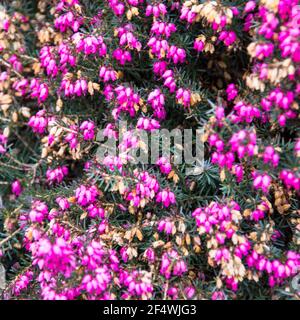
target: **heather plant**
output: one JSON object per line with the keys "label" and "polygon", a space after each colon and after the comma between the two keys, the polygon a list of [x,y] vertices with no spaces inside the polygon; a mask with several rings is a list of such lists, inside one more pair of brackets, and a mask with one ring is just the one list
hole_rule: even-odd
{"label": "heather plant", "polygon": [[[0,6],[0,263],[6,271],[6,283],[0,288],[3,299],[45,299],[50,300],[97,299],[299,299],[300,235],[300,134],[299,130],[300,62],[300,2],[296,0],[219,1],[103,0],[51,0],[28,1],[4,1]],[[174,134],[169,144],[162,138],[153,150],[141,137],[154,134],[161,130]],[[203,151],[197,161],[177,161],[178,150],[189,148],[192,154],[200,144]],[[101,158],[98,151],[108,139],[115,147]],[[136,161],[142,151],[150,157],[157,154],[154,161]],[[189,137],[176,133],[191,130]]]}

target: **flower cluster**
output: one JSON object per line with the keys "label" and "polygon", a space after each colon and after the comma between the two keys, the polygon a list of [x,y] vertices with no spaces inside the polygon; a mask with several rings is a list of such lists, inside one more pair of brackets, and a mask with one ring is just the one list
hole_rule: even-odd
{"label": "flower cluster", "polygon": [[300,267],[299,245],[300,143],[299,133],[300,63],[300,0],[254,0],[231,3],[226,1],[107,0],[103,1],[57,0],[19,0],[0,7],[0,206],[5,208],[0,213],[0,264],[8,268],[7,286],[1,294],[5,299],[28,298],[54,300],[95,299],[200,299],[299,298],[300,292],[293,284]]}

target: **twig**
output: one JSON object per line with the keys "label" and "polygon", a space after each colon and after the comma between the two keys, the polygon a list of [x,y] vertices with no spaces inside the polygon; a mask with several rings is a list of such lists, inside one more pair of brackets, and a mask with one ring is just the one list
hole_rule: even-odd
{"label": "twig", "polygon": [[4,163],[0,161],[0,165],[2,166],[16,170],[18,170],[23,171],[24,169],[25,168],[21,168],[17,167]]}
{"label": "twig", "polygon": [[14,73],[21,78],[23,77],[20,73],[13,69],[11,65],[4,60],[5,59],[0,58],[0,63],[7,67]]}
{"label": "twig", "polygon": [[167,280],[164,292],[164,295],[163,300],[166,300],[167,298],[167,293],[169,285],[169,281]]}
{"label": "twig", "polygon": [[21,228],[19,228],[6,238],[1,241],[0,242],[0,247],[5,243],[7,242],[17,234],[21,231]]}
{"label": "twig", "polygon": [[27,55],[21,54],[23,55],[19,55],[20,57],[30,60],[37,62],[39,61],[37,58],[31,57]]}
{"label": "twig", "polygon": [[24,167],[29,168],[33,168],[35,165],[26,164],[21,162],[13,157],[11,154],[7,153],[6,156],[17,164]]}
{"label": "twig", "polygon": [[31,152],[38,157],[40,156],[35,152],[35,150],[31,148],[27,142],[16,132],[15,133],[15,134],[18,138]]}

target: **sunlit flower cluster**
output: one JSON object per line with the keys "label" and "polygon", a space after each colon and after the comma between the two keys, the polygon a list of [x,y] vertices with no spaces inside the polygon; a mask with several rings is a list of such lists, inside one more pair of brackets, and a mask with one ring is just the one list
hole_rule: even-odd
{"label": "sunlit flower cluster", "polygon": [[[13,266],[3,293],[5,300],[18,297],[52,300],[97,299],[248,299],[261,295],[264,299],[295,297],[299,298],[300,292],[290,285],[300,269],[300,219],[299,215],[300,175],[299,101],[300,93],[300,2],[296,0],[262,0],[238,2],[236,6],[224,1],[109,0],[103,1],[59,0],[39,0],[35,13],[20,13],[24,0],[19,0],[0,8],[0,204],[6,208],[0,215],[0,265]],[[203,159],[197,159],[197,166],[184,161],[177,163],[176,151],[180,140],[185,143],[179,149],[185,153],[185,147],[202,143]],[[170,133],[169,154],[163,152],[168,142],[159,139],[157,150],[148,151],[147,146],[138,134],[158,134],[162,128]],[[104,140],[116,143],[101,156],[98,148]],[[135,161],[144,152],[153,162],[139,163]],[[189,142],[178,133],[193,128]],[[200,128],[201,136],[193,135]],[[118,126],[124,120],[126,127]],[[189,169],[198,169],[189,175]]]}

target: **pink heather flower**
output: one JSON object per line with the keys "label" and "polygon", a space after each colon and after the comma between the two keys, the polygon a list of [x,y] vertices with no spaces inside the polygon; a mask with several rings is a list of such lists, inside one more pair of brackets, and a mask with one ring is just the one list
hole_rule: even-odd
{"label": "pink heather flower", "polygon": [[243,179],[244,173],[243,166],[241,165],[234,165],[233,168],[233,172],[236,177],[237,182],[241,182]]}
{"label": "pink heather flower", "polygon": [[157,76],[162,76],[167,69],[167,62],[165,61],[158,61],[153,64],[153,70],[154,74],[159,75]]}
{"label": "pink heather flower", "polygon": [[8,78],[8,74],[5,70],[4,72],[1,72],[0,75],[0,82],[6,81]]}
{"label": "pink heather flower", "polygon": [[112,85],[108,84],[107,83],[104,87],[103,94],[106,100],[107,101],[111,101],[114,97],[114,89]]}
{"label": "pink heather flower", "polygon": [[281,232],[277,230],[275,230],[272,235],[271,237],[272,241],[276,241],[276,240],[281,238],[282,236]]}
{"label": "pink heather flower", "polygon": [[223,151],[224,147],[224,143],[219,137],[217,134],[213,134],[209,136],[208,141],[211,147],[216,147],[217,151],[219,152]]}
{"label": "pink heather flower", "polygon": [[261,272],[266,272],[269,277],[269,285],[272,287],[277,284],[281,283],[283,279],[295,275],[298,271],[300,261],[299,260],[300,256],[294,253],[296,252],[289,251],[286,255],[285,262],[283,263],[278,260],[271,261],[266,256],[261,255],[254,251],[249,255],[248,255],[246,259],[247,263],[250,268],[254,268]]}
{"label": "pink heather flower", "polygon": [[222,233],[217,233],[216,235],[216,239],[219,244],[223,244],[225,243],[226,235]]}
{"label": "pink heather flower", "polygon": [[167,295],[172,299],[174,300],[178,299],[178,289],[175,287],[170,287],[167,291]]}
{"label": "pink heather flower", "polygon": [[128,62],[131,62],[132,60],[131,53],[128,51],[119,48],[115,50],[114,51],[112,56],[121,64],[119,65],[124,65]]}
{"label": "pink heather flower", "polygon": [[192,286],[190,286],[186,288],[185,287],[184,292],[185,294],[188,299],[192,299],[195,296],[196,292],[195,288]]}
{"label": "pink heather flower", "polygon": [[238,95],[238,91],[235,85],[233,84],[229,84],[226,90],[227,96],[228,101],[234,100],[234,98]]}
{"label": "pink heather flower", "polygon": [[80,126],[80,130],[84,132],[83,133],[84,140],[93,140],[95,136],[95,131],[94,133],[95,127],[95,126],[94,122],[90,121],[84,121]]}
{"label": "pink heather flower", "polygon": [[182,260],[176,262],[173,268],[173,275],[178,276],[182,275],[183,274],[188,271],[188,269],[186,263]]}
{"label": "pink heather flower", "polygon": [[138,119],[137,126],[138,129],[144,129],[142,130],[152,131],[156,130],[160,128],[160,125],[158,121],[154,119],[150,119],[145,117],[142,117]]}
{"label": "pink heather flower", "polygon": [[48,97],[49,93],[49,90],[47,84],[43,83],[41,85],[37,79],[32,79],[30,83],[30,88],[31,92],[30,94],[31,98],[38,98],[38,102],[41,103],[45,102]]}
{"label": "pink heather flower", "polygon": [[29,213],[29,218],[31,222],[36,223],[34,222],[41,223],[42,223],[45,218],[47,217],[48,213],[48,208],[47,206],[44,202],[36,200],[37,201],[34,201],[32,205],[31,210]]}
{"label": "pink heather flower", "polygon": [[34,130],[32,131],[40,134],[44,133],[49,123],[49,119],[50,121],[52,120],[50,117],[50,119],[46,117],[46,111],[44,110],[40,110],[35,116],[31,116],[28,122],[28,125]]}
{"label": "pink heather flower", "polygon": [[162,76],[163,79],[165,80],[163,85],[169,89],[172,94],[176,89],[176,85],[174,77],[174,72],[171,70],[166,70]]}
{"label": "pink heather flower", "polygon": [[145,206],[146,202],[154,198],[159,189],[159,185],[157,181],[154,177],[150,176],[148,172],[136,172],[135,175],[136,177],[139,181],[136,185],[135,191],[131,192],[127,195],[126,200],[130,201],[131,205],[132,205],[136,207],[142,206],[141,207]]}
{"label": "pink heather flower", "polygon": [[[175,1],[165,4],[154,1],[144,4],[144,0],[108,0],[109,12],[101,8],[90,18],[81,13],[79,0],[59,0],[54,6],[55,19],[54,26],[59,32],[66,32],[61,43],[41,47],[39,59],[45,74],[39,73],[40,79],[27,75],[25,79],[17,75],[23,71],[24,46],[15,54],[8,54],[6,59],[10,66],[0,74],[0,86],[9,91],[10,83],[16,97],[25,103],[29,99],[35,99],[42,110],[29,118],[28,125],[36,135],[50,132],[41,142],[58,150],[56,143],[69,145],[71,156],[82,148],[78,141],[95,139],[96,130],[95,123],[87,119],[78,125],[69,125],[67,132],[57,135],[51,129],[56,119],[48,114],[54,109],[52,105],[42,105],[50,97],[63,96],[74,99],[87,95],[90,81],[96,81],[97,77],[86,78],[91,63],[99,66],[99,79],[105,104],[111,107],[113,122],[105,124],[104,136],[118,141],[119,156],[108,156],[100,163],[83,159],[85,174],[98,173],[104,179],[109,176],[122,176],[128,183],[113,192],[119,193],[116,213],[127,214],[129,206],[147,209],[149,204],[161,203],[166,209],[176,202],[175,195],[170,189],[160,185],[156,176],[127,166],[130,157],[129,152],[139,146],[139,140],[134,134],[134,127],[119,134],[116,125],[118,119],[132,117],[137,129],[151,131],[159,129],[166,117],[166,98],[170,114],[171,98],[186,108],[190,106],[194,86],[184,71],[176,66],[180,63],[188,63],[185,48],[178,48],[178,36],[174,37],[175,42],[169,40],[176,31],[175,16],[179,13],[181,22],[186,20],[188,29],[201,18],[196,6]],[[45,202],[33,200],[31,209],[19,216],[20,227],[25,231],[23,245],[30,253],[33,267],[17,277],[11,292],[17,296],[29,287],[31,280],[39,288],[41,298],[63,300],[84,298],[91,299],[154,299],[159,288],[170,299],[195,298],[196,291],[186,273],[194,268],[181,257],[182,252],[168,247],[157,247],[152,243],[136,247],[136,242],[123,244],[117,231],[114,242],[119,244],[114,251],[106,240],[119,228],[113,224],[102,205],[97,185],[80,185],[75,191],[76,202],[86,213],[89,218],[84,232],[61,221],[72,202],[63,196],[55,198],[56,208],[49,210]],[[299,8],[297,0],[279,0],[275,9],[256,1],[246,0],[238,9],[231,5],[219,10],[219,15],[215,20],[207,19],[203,25],[204,29],[208,26],[225,46],[229,47],[237,43],[237,34],[229,28],[240,25],[255,42],[252,73],[269,87],[263,92],[265,96],[260,98],[258,90],[255,95],[245,96],[245,101],[237,101],[228,107],[217,104],[207,143],[212,150],[211,162],[226,170],[226,179],[246,183],[250,171],[253,181],[253,188],[268,194],[273,179],[278,179],[285,189],[296,197],[300,191],[300,174],[298,168],[300,153],[300,139],[294,137],[294,158],[285,167],[282,160],[291,159],[288,153],[280,162],[280,153],[271,145],[264,145],[260,130],[252,129],[258,126],[275,122],[281,127],[288,126],[289,120],[298,118],[297,104],[300,94],[300,84],[295,83],[299,76],[300,49]],[[207,244],[209,263],[216,268],[228,290],[237,291],[239,283],[247,280],[248,273],[253,273],[261,280],[267,279],[270,287],[281,287],[299,273],[300,255],[297,251],[271,250],[256,252],[255,241],[248,241],[247,230],[240,226],[248,221],[240,213],[241,209],[235,201],[220,201],[195,209],[192,214],[203,245]],[[143,30],[135,30],[135,23],[141,18],[150,22],[150,34],[143,37],[143,49],[149,49],[153,75],[145,75],[163,86],[151,89],[146,103],[153,108],[148,115],[142,115],[140,93],[144,96],[146,88],[135,89],[129,85],[133,79],[125,74],[122,84],[114,65],[123,66],[144,55],[138,52],[142,49],[142,44],[137,37]],[[176,231],[177,218],[170,215],[156,219],[152,212],[147,211],[140,227],[157,229],[177,247],[171,235]],[[12,33],[15,22],[17,27],[29,21],[27,17],[14,13],[1,21],[0,30]],[[262,199],[250,212],[249,220],[260,222],[270,214],[270,204]],[[115,15],[117,39],[108,39],[114,63],[109,63],[105,17]],[[68,173],[68,168],[63,167],[47,168],[46,175],[48,183],[60,183]],[[271,70],[282,63],[291,66],[281,75],[287,79],[269,80]],[[234,260],[241,261],[246,269],[244,280],[227,266]],[[156,162],[162,174],[169,174],[172,169],[169,158],[161,157]],[[226,89],[227,101],[234,101],[239,93],[238,87],[231,82]],[[212,288],[211,300],[227,299],[223,290]],[[142,16],[133,17],[134,24],[124,22],[131,9],[142,11]],[[11,184],[12,191],[17,198],[23,191],[19,179]],[[204,50],[205,42],[196,37],[192,46],[198,53]],[[8,137],[0,133],[0,155],[6,152]],[[141,254],[145,264],[134,265],[135,254]],[[270,244],[278,238],[279,230],[274,230]],[[127,229],[135,227],[128,221],[120,227]],[[152,266],[158,264],[160,274],[153,274]],[[204,273],[198,272],[199,281],[206,281]],[[255,98],[254,106],[247,102],[248,97]],[[168,286],[157,281],[170,279]],[[7,48],[0,46],[0,53],[7,53]],[[171,10],[171,15],[167,18],[167,10]],[[84,23],[83,33],[78,31]],[[81,68],[80,63],[86,64],[86,68]],[[0,249],[0,258],[5,254]],[[181,285],[175,282],[182,278]]]}
{"label": "pink heather flower", "polygon": [[[208,233],[212,233],[215,227],[222,224],[223,221],[230,221],[233,219],[232,215],[231,210],[239,210],[238,204],[232,201],[229,205],[224,205],[214,202],[211,203],[208,207],[202,208],[197,208],[192,214],[196,221],[196,225],[200,228],[199,231],[200,234]],[[226,236],[229,240],[231,238],[234,232],[232,228],[231,228],[226,231]],[[223,235],[219,233],[219,241],[223,242],[222,241]],[[226,252],[221,252],[220,252],[222,256]],[[223,232],[226,230],[219,229]]]}
{"label": "pink heather flower", "polygon": [[170,173],[172,169],[171,165],[168,160],[164,157],[160,157],[156,162],[156,164],[160,167],[160,171],[165,174],[169,174]]}
{"label": "pink heather flower", "polygon": [[285,115],[282,115],[278,116],[278,122],[281,127],[284,127],[286,124],[286,119]]}
{"label": "pink heather flower", "polygon": [[167,23],[163,22],[155,21],[152,26],[151,28],[151,32],[157,35],[165,35],[167,39],[168,38],[170,37],[172,33],[176,32],[176,26],[172,23]]}
{"label": "pink heather flower", "polygon": [[202,52],[205,46],[205,43],[201,40],[197,38],[196,38],[194,42],[194,44],[193,48],[198,52]]}
{"label": "pink heather flower", "polygon": [[114,89],[117,96],[116,97],[117,105],[113,112],[114,118],[117,119],[117,117],[121,111],[123,111],[128,112],[131,117],[134,117],[136,112],[135,107],[135,106],[139,104],[140,100],[140,99],[139,95],[135,93],[133,89],[129,87],[125,87],[121,85]]}
{"label": "pink heather flower", "polygon": [[156,197],[156,202],[161,203],[167,208],[168,207],[172,204],[175,204],[176,202],[174,193],[168,190],[169,189],[164,189],[164,190],[159,192]]}
{"label": "pink heather flower", "polygon": [[219,121],[220,125],[222,125],[221,123],[222,121],[225,117],[225,112],[224,107],[220,106],[217,106],[215,110],[215,115],[217,120]]}
{"label": "pink heather flower", "polygon": [[247,155],[251,157],[255,155],[256,149],[256,136],[255,132],[243,130],[241,130],[235,133],[234,133],[229,141],[230,146],[232,151],[237,153],[237,154],[240,160],[241,159]]}
{"label": "pink heather flower", "polygon": [[[29,81],[26,79],[22,79],[20,80],[16,80],[13,84],[13,89],[17,91],[16,92],[22,96],[26,96],[24,95],[28,93],[28,91]],[[2,73],[1,76],[4,77],[3,81],[5,81],[7,76],[8,75],[6,75]]]}
{"label": "pink heather flower", "polygon": [[251,245],[249,241],[247,239],[245,242],[240,244],[237,246],[236,247],[234,251],[234,255],[240,258],[241,260],[244,257],[249,255],[249,252],[251,248]]}
{"label": "pink heather flower", "polygon": [[227,288],[228,288],[233,291],[236,292],[238,289],[238,282],[235,278],[231,277],[230,278],[226,278],[226,280],[225,280]]}
{"label": "pink heather flower", "polygon": [[174,222],[170,221],[171,220],[167,218],[160,221],[159,220],[158,226],[157,228],[159,232],[164,232],[168,235],[172,234],[176,229],[175,230],[175,225]]}
{"label": "pink heather flower", "polygon": [[108,123],[103,131],[103,135],[106,137],[110,138],[114,138],[116,141],[118,137],[118,133],[115,129],[115,127],[113,123],[109,123],[109,125]]}
{"label": "pink heather flower", "polygon": [[165,119],[166,113],[164,108],[165,102],[165,98],[163,94],[161,93],[160,89],[156,89],[150,93],[147,100],[147,101],[151,106],[154,111],[154,116],[158,118],[159,119]]}
{"label": "pink heather flower", "polygon": [[98,195],[99,194],[97,189],[96,186],[87,187],[83,185],[82,185],[75,190],[75,195],[77,203],[82,206],[86,206],[95,202]]}
{"label": "pink heather flower", "polygon": [[167,54],[167,58],[172,59],[173,63],[176,64],[180,63],[184,63],[186,58],[186,53],[184,49],[180,48],[178,48],[174,45],[172,45],[168,50]]}
{"label": "pink heather flower", "polygon": [[179,10],[180,6],[180,2],[178,1],[176,1],[172,3],[171,6],[171,11],[174,11]]}
{"label": "pink heather flower", "polygon": [[67,142],[68,142],[71,149],[75,149],[76,148],[78,144],[78,140],[77,127],[75,126],[71,126],[71,128],[69,128],[75,132],[70,132],[66,135],[65,140]]}
{"label": "pink heather flower", "polygon": [[279,157],[278,153],[275,152],[275,149],[271,146],[267,146],[264,151],[263,155],[263,159],[264,163],[270,163],[274,166],[272,167],[277,167],[279,162],[280,157]]}
{"label": "pink heather flower", "polygon": [[120,40],[119,42],[120,46],[124,46],[132,50],[133,49],[140,51],[142,46],[141,44],[134,35],[131,31],[132,30],[132,26],[131,25],[127,25],[124,27],[117,28],[117,34]]}
{"label": "pink heather flower", "polygon": [[191,103],[191,94],[189,90],[187,89],[179,88],[176,92],[176,98],[178,103],[184,105],[184,107],[189,107]]}
{"label": "pink heather flower", "polygon": [[48,46],[44,46],[40,51],[40,55],[39,55],[41,63],[41,66],[46,69],[46,73],[48,76],[55,77],[58,73],[59,70],[55,60],[55,56],[52,53],[52,48]]}
{"label": "pink heather flower", "polygon": [[17,71],[17,72],[21,72],[23,71],[23,67],[22,64],[19,59],[16,55],[12,55],[8,60],[8,62],[12,65],[13,69]]}
{"label": "pink heather flower", "polygon": [[248,1],[245,6],[244,11],[244,12],[248,13],[254,10],[256,6],[256,2],[254,1]]}
{"label": "pink heather flower", "polygon": [[116,169],[121,172],[122,170],[123,164],[123,160],[119,157],[115,157],[108,155],[103,160],[103,165],[104,165],[110,169],[108,170],[115,171],[115,169]]}
{"label": "pink heather flower", "polygon": [[[218,265],[219,264],[226,262],[229,262],[231,254],[230,256],[230,254],[229,250],[226,248],[222,248],[224,249],[218,249],[217,248],[216,253],[214,258]],[[224,244],[222,243],[218,242],[220,243],[218,244]]]}
{"label": "pink heather flower", "polygon": [[[59,212],[59,211],[55,209],[51,209],[48,215],[49,222],[50,221],[54,221],[59,215],[60,217],[61,212]],[[52,228],[53,230],[53,225]]]}
{"label": "pink heather flower", "polygon": [[102,220],[99,225],[98,228],[99,235],[100,234],[105,234],[107,232],[108,224],[107,220]]}
{"label": "pink heather flower", "polygon": [[165,252],[162,256],[160,269],[160,273],[166,277],[166,279],[170,279],[171,273],[176,276],[180,276],[186,272],[188,271],[186,264],[180,257],[176,251],[175,250],[171,250],[167,252]]}
{"label": "pink heather flower", "polygon": [[289,110],[289,109],[294,101],[295,97],[294,93],[291,91],[284,92],[279,89],[275,89],[268,95],[268,99],[275,104],[281,109],[286,111]]}
{"label": "pink heather flower", "polygon": [[158,39],[154,36],[150,38],[147,44],[148,48],[149,46],[150,48],[151,53],[157,57],[158,59],[162,59],[165,56],[169,49],[169,45],[166,39]]}
{"label": "pink heather flower", "polygon": [[84,35],[77,33],[73,35],[72,39],[75,44],[76,44],[76,48],[77,52],[82,52],[86,55],[98,54],[100,57],[104,57],[107,53],[107,48],[102,36],[97,36],[99,37],[93,36],[88,36],[84,38]]}
{"label": "pink heather flower", "polygon": [[226,299],[225,295],[223,291],[215,291],[212,295],[211,299],[214,300],[224,300]]}
{"label": "pink heather flower", "polygon": [[170,261],[168,253],[164,253],[162,256],[160,270],[160,274],[164,275],[167,279],[169,279],[171,275],[171,259]]}
{"label": "pink heather flower", "polygon": [[33,264],[37,264],[40,269],[45,269],[50,271],[54,275],[61,273],[64,277],[69,278],[74,270],[76,266],[74,253],[71,244],[66,241],[63,237],[57,237],[53,243],[50,242],[49,239],[45,238],[40,239],[37,246],[36,258]]}
{"label": "pink heather flower", "polygon": [[116,0],[108,0],[109,5],[113,11],[115,15],[119,16],[123,15],[125,11],[125,7],[124,3],[120,2],[122,1]]}
{"label": "pink heather flower", "polygon": [[234,113],[233,113],[229,116],[230,120],[234,123],[242,123],[240,122],[252,123],[255,118],[261,118],[261,114],[260,110],[256,107],[249,104],[246,105],[243,101],[238,101],[234,106]]}
{"label": "pink heather flower", "polygon": [[46,175],[48,183],[52,184],[53,183],[61,183],[66,175],[68,175],[68,168],[65,166],[61,166],[63,167],[58,167],[54,169],[50,169],[50,168],[47,170]]}
{"label": "pink heather flower", "polygon": [[[217,31],[218,30],[225,28],[226,24],[227,24],[227,20],[226,16],[222,15],[218,20],[220,21],[216,21],[216,18],[212,23],[212,29]],[[228,9],[231,11],[232,11],[232,9]]]}
{"label": "pink heather flower", "polygon": [[157,18],[161,15],[164,16],[167,12],[166,6],[164,4],[160,3],[157,5],[147,5],[146,10],[146,14],[145,14],[147,17],[151,15],[152,15],[156,18]]}
{"label": "pink heather flower", "polygon": [[79,97],[83,95],[86,95],[88,90],[88,85],[86,80],[84,79],[79,79],[74,82],[70,81],[71,80],[64,79],[61,83],[60,90],[63,90],[66,97],[78,96]]}
{"label": "pink heather flower", "polygon": [[76,58],[72,53],[71,47],[64,43],[61,43],[58,48],[58,53],[60,57],[60,71],[61,69],[62,73],[65,73],[67,65],[68,64],[72,67],[76,66]]}
{"label": "pink heather flower", "polygon": [[6,152],[6,148],[7,140],[8,140],[6,136],[2,134],[0,134],[0,154],[4,154]]}
{"label": "pink heather flower", "polygon": [[212,163],[217,164],[221,167],[221,168],[226,167],[229,169],[231,169],[233,165],[235,158],[233,153],[232,152],[228,152],[224,154],[216,152],[215,151],[212,155],[211,160]]}
{"label": "pink heather flower", "polygon": [[277,27],[279,23],[279,21],[274,14],[270,13],[268,13],[267,17],[261,25],[258,30],[258,34],[261,35],[262,35],[267,39],[272,39],[272,38]]}
{"label": "pink heather flower", "polygon": [[245,21],[243,29],[244,31],[249,32],[250,29],[253,23],[254,15],[252,14],[248,14],[245,19]]}
{"label": "pink heather flower", "polygon": [[87,207],[88,215],[89,217],[94,218],[98,218],[96,217],[103,219],[105,218],[105,211],[104,209],[93,204],[91,204]]}
{"label": "pink heather flower", "polygon": [[100,79],[104,82],[113,81],[117,80],[117,72],[104,66],[103,65],[100,69],[99,74]]}
{"label": "pink heather flower", "polygon": [[17,197],[21,194],[23,190],[21,184],[19,180],[15,180],[12,184],[11,186],[12,190],[12,191]]}
{"label": "pink heather flower", "polygon": [[122,140],[119,145],[118,147],[122,152],[126,152],[130,149],[132,149],[138,147],[139,143],[139,139],[137,136],[135,131],[131,130],[127,131],[122,135]]}
{"label": "pink heather flower", "polygon": [[29,285],[29,284],[33,278],[33,272],[31,271],[26,271],[26,272],[18,276],[17,280],[16,281],[13,285],[13,293],[17,296],[19,296],[23,290],[27,289]]}
{"label": "pink heather flower", "polygon": [[186,20],[189,24],[190,22],[190,24],[194,22],[197,16],[198,15],[189,8],[183,5],[181,8],[180,16],[180,20]]}
{"label": "pink heather flower", "polygon": [[120,251],[120,254],[122,259],[126,264],[128,261],[129,255],[128,257],[127,251],[128,247],[122,247]]}
{"label": "pink heather flower", "polygon": [[67,198],[59,197],[56,200],[56,202],[59,206],[61,209],[62,210],[64,211],[70,208],[70,204]]}
{"label": "pink heather flower", "polygon": [[229,46],[233,44],[236,40],[236,35],[234,31],[222,31],[219,36],[219,40],[223,41],[226,46]]}
{"label": "pink heather flower", "polygon": [[257,59],[262,60],[262,59],[270,57],[272,54],[273,56],[274,47],[273,43],[264,43],[262,44],[258,44],[256,47],[255,51],[255,55]]}
{"label": "pink heather flower", "polygon": [[135,296],[139,297],[143,299],[150,299],[152,296],[153,289],[152,282],[152,275],[150,272],[133,270],[134,271],[129,272],[125,271],[121,270],[123,271],[120,271],[120,282],[126,287],[129,297],[135,297]]}
{"label": "pink heather flower", "polygon": [[251,214],[251,219],[257,222],[258,221],[262,219],[264,219],[265,215],[264,211],[257,209],[258,210],[254,210]]}
{"label": "pink heather flower", "polygon": [[82,23],[82,19],[78,19],[74,16],[73,12],[70,11],[62,15],[55,19],[54,24],[55,28],[59,30],[59,31],[63,33],[67,31],[69,28],[73,30],[73,32],[77,32],[79,29]]}
{"label": "pink heather flower", "polygon": [[265,173],[263,174],[259,174],[255,172],[253,174],[254,178],[253,185],[255,189],[263,189],[261,190],[265,193],[267,193],[271,184],[272,180],[270,176]]}
{"label": "pink heather flower", "polygon": [[155,260],[155,253],[153,249],[151,248],[147,248],[144,253],[144,257],[147,259],[149,263],[153,263]]}
{"label": "pink heather flower", "polygon": [[285,169],[281,171],[279,177],[287,187],[288,189],[293,188],[298,191],[300,190],[300,175],[295,172],[291,172],[293,171]]}
{"label": "pink heather flower", "polygon": [[96,296],[105,293],[112,279],[111,275],[107,266],[104,265],[100,267],[95,271],[95,275],[94,277],[90,274],[86,274],[83,278],[82,283],[82,287],[89,295]]}
{"label": "pink heather flower", "polygon": [[2,27],[5,32],[8,32],[9,28],[11,24],[11,21],[8,19],[4,19],[2,22]]}

